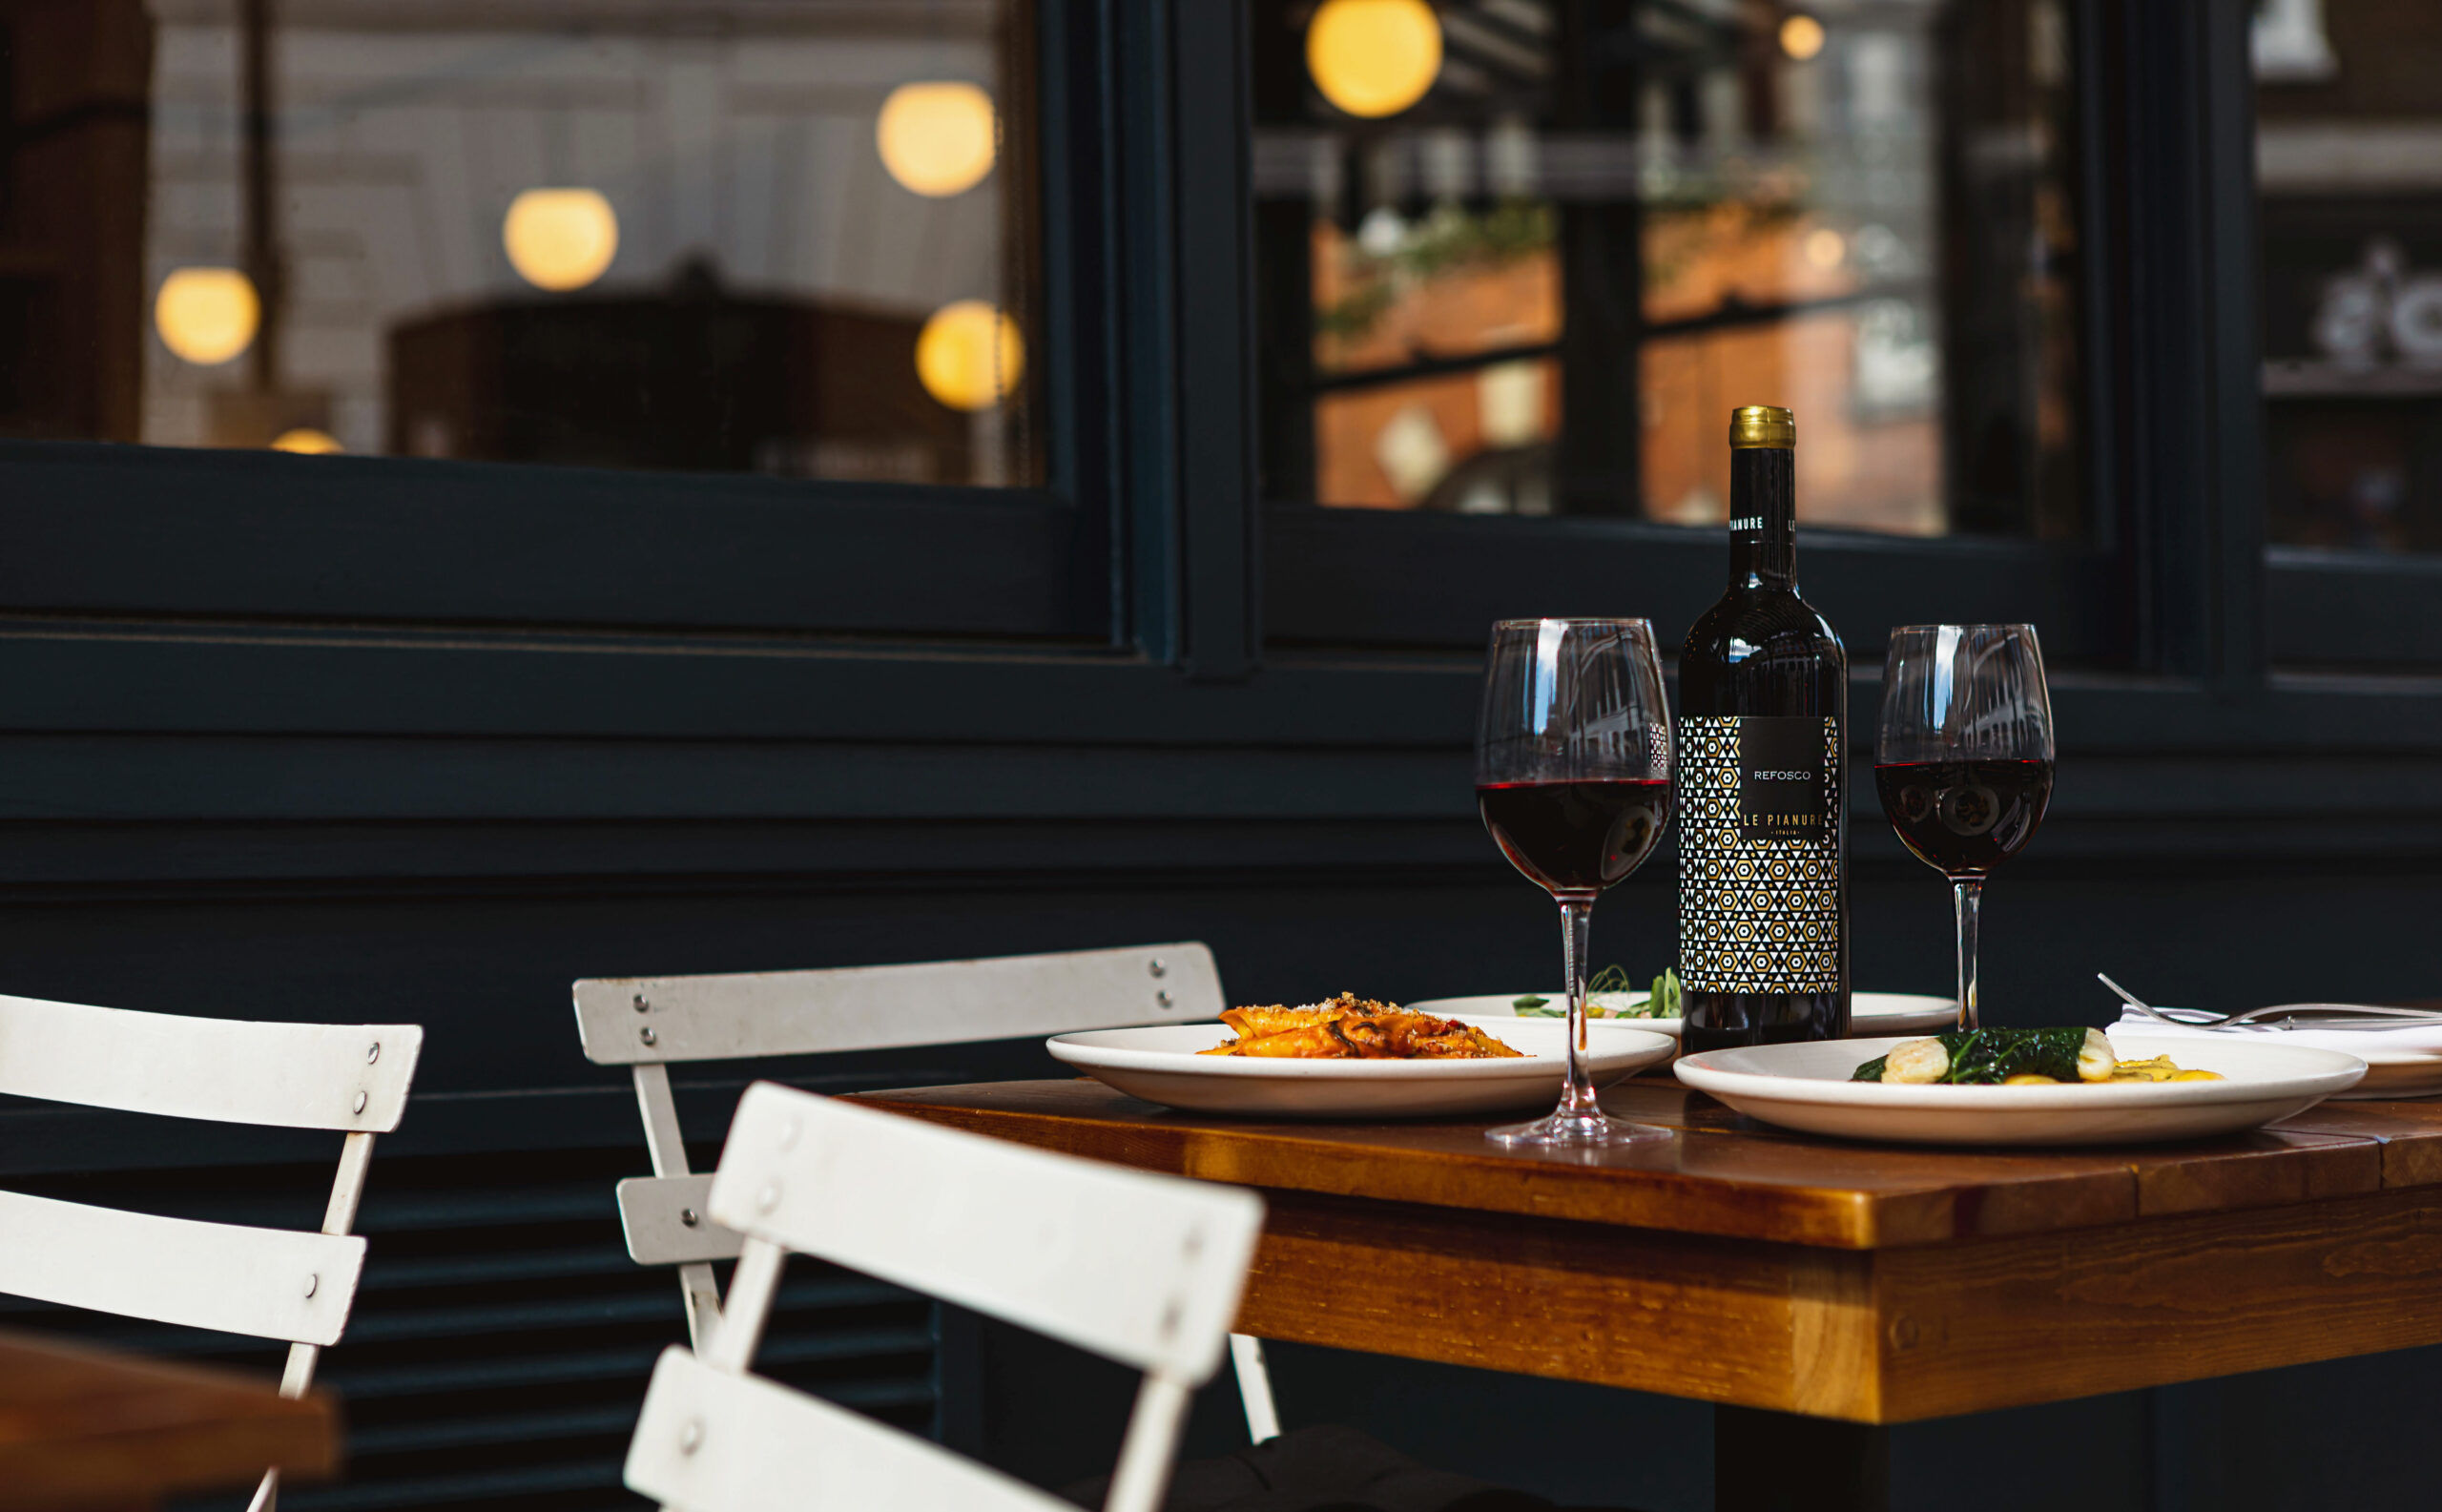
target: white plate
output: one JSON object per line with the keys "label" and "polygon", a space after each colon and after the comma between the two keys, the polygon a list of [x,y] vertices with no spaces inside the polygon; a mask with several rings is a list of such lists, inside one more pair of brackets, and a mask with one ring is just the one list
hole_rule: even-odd
{"label": "white plate", "polygon": [[2353,1086],[2367,1073],[2366,1062],[2341,1052],[2233,1038],[2228,1042],[2114,1035],[2114,1048],[2126,1059],[2169,1053],[2182,1067],[2218,1071],[2227,1080],[2048,1087],[1901,1086],[1850,1081],[1857,1066],[1901,1042],[1895,1038],[1789,1044],[1717,1050],[1682,1058],[1675,1066],[1679,1079],[1755,1119],[1790,1129],[1856,1139],[1938,1144],[2051,1145],[2156,1142],[2234,1132],[2290,1116]]}
{"label": "white plate", "polygon": [[[1953,1027],[1957,1013],[1955,1000],[1924,995],[1857,992],[1852,996],[1852,1035],[1927,1032]],[[1412,1010],[1444,1016],[1515,1017],[1514,1001],[1524,993],[1437,999],[1403,1005]],[[1677,1038],[1681,1033],[1680,1019],[1595,1019],[1596,1025],[1616,1021]],[[1563,992],[1533,994],[1545,997],[1556,1006],[1564,1003]],[[1634,1002],[1643,1002],[1648,993],[1625,994]],[[1602,998],[1622,996],[1603,993]]]}
{"label": "white plate", "polygon": [[[1072,1032],[1046,1041],[1050,1054],[1128,1094],[1175,1108],[1211,1112],[1326,1118],[1438,1116],[1536,1108],[1557,1102],[1566,1041],[1561,1020],[1513,1019],[1497,1022],[1470,1019],[1522,1053],[1520,1058],[1470,1060],[1300,1060],[1198,1055],[1232,1036],[1218,1023]],[[1626,1024],[1600,1021],[1589,1024],[1590,1070],[1598,1087],[1668,1057],[1676,1046],[1665,1036]]]}

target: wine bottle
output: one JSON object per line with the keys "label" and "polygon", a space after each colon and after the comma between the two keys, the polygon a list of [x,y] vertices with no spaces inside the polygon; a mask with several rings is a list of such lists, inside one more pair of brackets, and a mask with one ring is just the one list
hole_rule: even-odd
{"label": "wine bottle", "polygon": [[1844,808],[1847,676],[1844,648],[1830,623],[1798,595],[1795,573],[1794,419],[1785,407],[1745,406],[1731,420],[1730,569],[1728,590],[1688,632],[1679,666],[1679,962],[1687,1049],[1842,1037],[1850,1026]]}

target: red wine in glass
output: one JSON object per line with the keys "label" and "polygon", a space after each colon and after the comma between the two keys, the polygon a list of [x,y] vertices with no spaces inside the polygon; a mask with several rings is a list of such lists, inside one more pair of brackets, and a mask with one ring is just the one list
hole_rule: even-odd
{"label": "red wine in glass", "polygon": [[1876,787],[1886,816],[1907,849],[1953,883],[1957,942],[1958,1028],[1979,1027],[1977,948],[1982,887],[1992,869],[2022,849],[2039,828],[2053,787],[2056,751],[2044,668],[2035,628],[2025,624],[1896,626],[1890,633],[1876,746]]}
{"label": "red wine in glass", "polygon": [[1480,816],[1502,854],[1525,876],[1554,894],[1600,892],[1624,880],[1640,866],[1658,843],[1667,821],[1671,784],[1667,778],[1593,779],[1490,783],[1477,789]]}
{"label": "red wine in glass", "polygon": [[1919,860],[1953,878],[1983,875],[2022,849],[2040,826],[2053,786],[2054,761],[2037,758],[1988,758],[1968,760],[1901,762],[1876,765],[1875,781],[1883,809],[1899,839]]}
{"label": "red wine in glass", "polygon": [[1479,718],[1475,783],[1480,816],[1501,852],[1521,874],[1549,894],[1562,915],[1567,1010],[1562,1092],[1552,1115],[1530,1123],[1487,1129],[1486,1138],[1514,1148],[1601,1147],[1668,1137],[1664,1130],[1621,1123],[1602,1111],[1588,1068],[1585,997],[1591,908],[1600,894],[1628,877],[1655,850],[1669,817],[1674,749],[1660,664],[1649,624],[1642,619],[1543,619],[1501,621],[1493,628]]}

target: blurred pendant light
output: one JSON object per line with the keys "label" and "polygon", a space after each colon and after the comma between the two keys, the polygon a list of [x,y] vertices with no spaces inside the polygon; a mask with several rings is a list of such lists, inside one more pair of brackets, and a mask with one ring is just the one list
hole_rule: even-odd
{"label": "blurred pendant light", "polygon": [[1800,12],[1789,15],[1778,28],[1778,43],[1786,55],[1792,60],[1802,62],[1811,60],[1821,52],[1826,41],[1826,30],[1822,22],[1812,15]]}
{"label": "blurred pendant light", "polygon": [[1424,0],[1324,0],[1310,23],[1307,34],[1307,61],[1310,73],[1323,96],[1341,111],[1359,117],[1383,117],[1400,113],[1419,101],[1438,78],[1442,61],[1442,31],[1435,10]]}
{"label": "blurred pendant light", "polygon": [[923,387],[939,402],[953,409],[975,411],[992,407],[1015,386],[1024,370],[1024,347],[1016,321],[985,300],[966,300],[944,305],[926,321],[914,347],[917,371]]}
{"label": "blurred pendant light", "polygon": [[323,431],[309,427],[298,427],[283,432],[271,443],[272,449],[305,455],[322,455],[339,453],[345,449],[336,438]]}
{"label": "blurred pendant light", "polygon": [[155,298],[155,321],[158,334],[169,350],[183,361],[199,365],[217,365],[241,355],[255,339],[260,321],[260,304],[253,282],[239,270],[224,267],[190,267],[174,270],[164,280]]}
{"label": "blurred pendant light", "polygon": [[614,208],[598,190],[580,188],[530,188],[515,196],[503,222],[503,243],[513,267],[529,284],[556,292],[581,288],[598,280],[613,260],[618,245],[618,223]]}
{"label": "blurred pendant light", "polygon": [[993,168],[997,152],[997,122],[990,94],[976,85],[959,80],[903,83],[889,93],[877,117],[877,142],[881,161],[894,178],[910,191],[932,198],[955,196],[978,184]]}

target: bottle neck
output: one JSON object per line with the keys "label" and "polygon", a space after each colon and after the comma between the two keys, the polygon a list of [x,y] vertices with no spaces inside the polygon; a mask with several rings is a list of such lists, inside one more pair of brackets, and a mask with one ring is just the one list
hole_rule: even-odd
{"label": "bottle neck", "polygon": [[1790,589],[1795,588],[1795,548],[1793,450],[1784,448],[1738,448],[1731,452],[1730,586]]}

